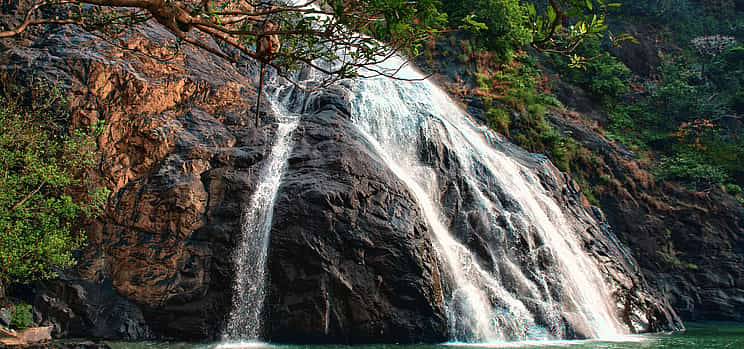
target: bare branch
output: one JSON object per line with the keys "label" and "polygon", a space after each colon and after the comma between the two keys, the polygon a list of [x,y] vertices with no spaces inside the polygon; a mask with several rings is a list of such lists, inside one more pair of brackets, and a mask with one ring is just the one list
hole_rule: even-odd
{"label": "bare branch", "polygon": [[10,30],[4,31],[0,31],[0,38],[7,38],[16,36],[20,34],[26,30],[30,26],[42,25],[49,24],[70,24],[83,25],[82,21],[73,19],[26,19],[22,24],[15,28]]}
{"label": "bare branch", "polygon": [[42,182],[39,186],[20,201],[14,205],[11,209],[12,212],[22,205],[35,194],[39,192],[46,183],[47,182]]}

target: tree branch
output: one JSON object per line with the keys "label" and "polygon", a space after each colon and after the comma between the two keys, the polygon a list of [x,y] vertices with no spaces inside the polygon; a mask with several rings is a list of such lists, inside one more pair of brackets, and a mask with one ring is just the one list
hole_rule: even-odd
{"label": "tree branch", "polygon": [[7,38],[16,36],[20,34],[26,30],[30,26],[49,24],[70,24],[83,25],[82,21],[78,20],[70,19],[26,19],[22,24],[17,27],[13,29],[4,31],[0,31],[0,38]]}
{"label": "tree branch", "polygon": [[46,183],[44,182],[42,182],[35,190],[30,193],[19,202],[14,205],[11,209],[11,211],[14,211],[29,199],[35,194],[41,190],[42,188]]}

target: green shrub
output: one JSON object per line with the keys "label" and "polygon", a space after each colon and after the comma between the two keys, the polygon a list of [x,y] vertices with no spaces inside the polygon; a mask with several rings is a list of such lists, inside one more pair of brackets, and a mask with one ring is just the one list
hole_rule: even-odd
{"label": "green shrub", "polygon": [[730,194],[735,195],[742,193],[742,189],[739,185],[731,183],[728,183],[723,186],[725,192]]}
{"label": "green shrub", "polygon": [[28,328],[32,326],[32,309],[29,304],[21,303],[14,307],[11,314],[10,325],[11,328],[19,330]]}
{"label": "green shrub", "polygon": [[455,28],[461,28],[469,30],[473,40],[477,47],[495,52],[503,59],[509,60],[515,51],[531,41],[532,37],[528,21],[527,12],[519,0],[444,0],[442,3],[450,21],[450,25]]}
{"label": "green shrub", "polygon": [[729,179],[727,172],[717,166],[708,163],[696,153],[690,152],[686,152],[670,157],[663,158],[656,172],[657,177],[663,179],[670,179],[697,186],[702,185],[717,185]]}
{"label": "green shrub", "polygon": [[[687,41],[681,50],[671,55],[662,56],[662,61],[653,78],[643,82],[630,82],[627,76],[627,68],[607,54],[587,64],[586,69],[569,69],[559,63],[556,67],[571,82],[583,87],[599,100],[608,114],[607,137],[625,144],[635,151],[653,151],[660,155],[662,160],[657,166],[656,171],[658,178],[676,181],[686,185],[701,186],[719,185],[731,178],[741,178],[744,173],[744,162],[739,161],[744,155],[744,137],[739,136],[743,128],[741,123],[734,122],[744,103],[744,47],[734,45],[717,54],[702,54]],[[603,52],[596,42],[588,42],[582,49],[585,55],[598,55]]]}
{"label": "green shrub", "polygon": [[585,39],[581,46],[576,51],[578,55],[592,58],[579,68],[570,68],[569,59],[562,55],[552,55],[555,67],[566,80],[583,88],[603,102],[611,104],[629,91],[631,72],[629,68],[618,59],[602,49],[600,38],[590,37]]}
{"label": "green shrub", "polygon": [[510,117],[508,113],[504,109],[500,108],[490,108],[486,114],[487,119],[489,122],[491,128],[500,133],[508,137],[510,136]]}
{"label": "green shrub", "polygon": [[587,183],[583,180],[579,180],[578,183],[581,190],[581,191],[587,200],[591,205],[597,206],[601,205],[595,194],[593,187]]}

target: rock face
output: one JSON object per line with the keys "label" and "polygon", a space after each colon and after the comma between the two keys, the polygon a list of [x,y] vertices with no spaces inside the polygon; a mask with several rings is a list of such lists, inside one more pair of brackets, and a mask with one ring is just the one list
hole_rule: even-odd
{"label": "rock face", "polygon": [[381,160],[359,141],[362,137],[332,107],[305,116],[296,133],[296,142],[276,200],[269,255],[269,271],[271,282],[268,317],[270,321],[269,338],[280,341],[361,343],[374,342],[439,342],[447,339],[439,271],[428,231],[415,203],[404,187],[384,166]]}
{"label": "rock face", "polygon": [[35,297],[34,302],[35,318],[53,326],[53,332],[75,338],[87,337],[133,339],[150,337],[151,333],[142,313],[137,305],[121,296],[114,288],[110,279],[97,283],[78,278],[73,279],[63,275],[60,279],[37,285],[34,291]]}
{"label": "rock face", "polygon": [[[240,236],[240,216],[250,197],[277,126],[264,114],[264,126],[255,130],[249,122],[257,77],[252,66],[238,68],[189,47],[166,63],[106,44],[74,28],[49,27],[16,41],[2,41],[0,65],[23,86],[30,86],[35,74],[52,81],[60,81],[71,94],[72,124],[78,126],[105,119],[107,128],[98,140],[103,159],[96,175],[112,192],[104,219],[85,223],[89,241],[75,270],[61,279],[39,284],[21,295],[34,304],[38,323],[53,325],[56,336],[128,339],[169,338],[204,341],[218,338],[230,309],[233,277],[232,251]],[[274,340],[342,342],[436,342],[447,339],[439,271],[427,230],[410,196],[354,135],[343,114],[332,108],[333,93],[315,100],[315,108],[297,132],[297,144],[279,194],[270,253],[271,285],[266,333]],[[158,57],[174,54],[164,47],[175,38],[153,26],[143,26],[126,38],[126,46]]]}
{"label": "rock face", "polygon": [[[71,277],[37,286],[33,297],[24,294],[44,317],[40,323],[55,325],[55,336],[77,336],[126,339],[171,338],[202,340],[215,337],[230,306],[232,271],[231,253],[238,231],[241,208],[252,193],[257,172],[274,132],[270,123],[259,129],[243,126],[252,105],[254,78],[251,68],[241,70],[202,53],[187,48],[169,61],[163,62],[132,51],[124,51],[73,28],[51,27],[15,41],[3,41],[1,64],[5,72],[25,87],[36,79],[59,82],[69,92],[73,113],[71,123],[77,127],[104,119],[107,127],[98,140],[102,159],[99,171],[93,173],[112,193],[104,218],[86,224],[89,245],[79,258],[79,264]],[[143,26],[127,37],[126,47],[155,56],[174,54],[166,48],[175,38],[155,27]]]}

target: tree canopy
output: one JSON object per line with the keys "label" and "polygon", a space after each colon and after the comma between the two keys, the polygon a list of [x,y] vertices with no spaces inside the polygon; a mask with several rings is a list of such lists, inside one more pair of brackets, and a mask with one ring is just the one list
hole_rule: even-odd
{"label": "tree canopy", "polygon": [[[229,61],[243,60],[246,56],[275,68],[279,75],[291,80],[290,70],[300,65],[309,66],[323,73],[325,79],[318,85],[325,86],[340,79],[359,75],[359,67],[366,67],[365,72],[371,75],[393,75],[394,71],[384,71],[376,65],[399,52],[415,55],[424,40],[431,37],[445,23],[446,17],[438,11],[436,0],[420,0],[413,2],[401,0],[301,0],[295,1],[235,0],[191,0],[179,1],[157,0],[37,0],[27,8],[17,12],[23,19],[20,25],[0,32],[0,38],[16,36],[34,25],[63,24],[74,24],[110,38],[124,33],[134,25],[152,20],[163,26],[181,41],[211,52]],[[256,41],[263,36],[277,36],[282,47],[269,58],[256,49]],[[205,36],[213,39],[224,47],[231,47],[241,52],[244,56],[238,57],[207,43]]]}
{"label": "tree canopy", "polygon": [[[381,68],[379,64],[397,53],[416,56],[422,44],[446,28],[471,30],[486,49],[494,50],[506,57],[514,50],[528,44],[539,50],[571,55],[585,37],[601,35],[607,28],[604,22],[607,10],[620,5],[599,0],[557,0],[524,2],[516,0],[469,0],[461,1],[443,0],[298,0],[294,1],[266,0],[34,0],[16,10],[20,25],[0,31],[0,38],[16,37],[32,26],[54,24],[77,25],[110,38],[126,33],[133,25],[153,20],[175,35],[178,40],[206,50],[235,63],[248,57],[273,67],[278,74],[294,82],[289,71],[300,66],[309,66],[321,72],[324,78],[315,88],[326,86],[340,79],[361,76],[394,76],[398,70]],[[255,45],[259,39],[268,36],[276,37],[282,46],[268,57]],[[242,57],[227,53],[230,46],[242,53]],[[206,36],[221,44],[221,48],[208,44]],[[573,55],[573,64],[581,63],[582,57]]]}
{"label": "tree canopy", "polygon": [[471,31],[477,44],[481,47],[495,52],[505,59],[509,59],[515,50],[521,50],[526,44],[538,51],[563,55],[571,58],[571,66],[578,67],[594,57],[585,57],[575,52],[587,38],[597,38],[609,34],[609,39],[614,43],[633,38],[625,35],[614,36],[607,32],[606,17],[610,9],[620,7],[620,3],[610,3],[603,0],[542,0],[530,1],[508,0],[444,0],[444,8],[450,19],[450,25]]}

